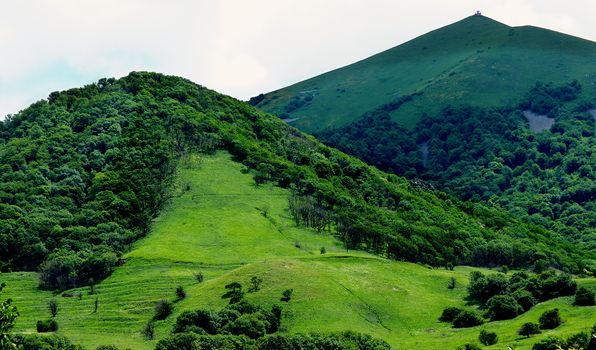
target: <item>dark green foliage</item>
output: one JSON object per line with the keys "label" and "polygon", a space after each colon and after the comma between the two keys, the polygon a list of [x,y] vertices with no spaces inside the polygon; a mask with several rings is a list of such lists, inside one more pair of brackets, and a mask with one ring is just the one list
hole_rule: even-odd
{"label": "dark green foliage", "polygon": [[454,289],[455,289],[456,285],[456,279],[453,277],[452,276],[449,280],[447,288],[451,290]]}
{"label": "dark green foliage", "polygon": [[182,299],[186,298],[186,293],[183,287],[184,286],[178,286],[176,289],[175,293],[178,300],[182,300]]}
{"label": "dark green foliage", "polygon": [[321,247],[320,250],[320,254],[326,254],[326,248],[325,247]]}
{"label": "dark green foliage", "polygon": [[557,297],[570,295],[576,290],[576,282],[572,280],[569,274],[559,274],[552,270],[531,276],[524,272],[517,272],[511,275],[508,280],[504,274],[497,274],[485,275],[480,272],[475,271],[470,274],[470,283],[468,287],[469,299],[487,308],[486,316],[493,320],[501,320],[510,319],[530,309],[539,301],[549,300]]}
{"label": "dark green foliage", "polygon": [[37,335],[15,335],[12,339],[19,349],[34,350],[84,350],[82,346],[75,345],[66,337],[50,334],[52,335],[35,336]]}
{"label": "dark green foliage", "polygon": [[453,322],[453,320],[464,310],[456,307],[448,307],[443,310],[442,314],[439,319],[439,321],[444,322]]}
{"label": "dark green foliage", "polygon": [[532,350],[556,350],[560,349],[565,345],[563,340],[561,338],[554,336],[550,336],[544,339],[543,339],[536,343],[532,346]]}
{"label": "dark green foliage", "polygon": [[141,333],[146,339],[151,340],[154,338],[155,327],[155,323],[154,320],[151,320],[146,323],[141,332]]}
{"label": "dark green foliage", "polygon": [[[591,215],[596,195],[596,168],[590,161],[594,147],[594,122],[587,111],[591,106],[576,108],[566,104],[580,95],[581,86],[575,81],[559,86],[538,83],[527,95],[519,106],[498,108],[456,107],[448,106],[435,115],[423,117],[413,130],[407,130],[392,120],[389,114],[378,111],[370,112],[344,127],[322,132],[317,135],[325,142],[382,169],[411,178],[421,178],[461,198],[498,204],[518,217],[557,232],[571,241],[576,242],[587,252],[594,251],[596,239],[596,217]],[[493,266],[505,265],[516,267],[522,262],[515,259],[515,250],[500,248],[494,253],[478,251],[476,257]],[[556,118],[552,131],[537,134],[528,129],[526,118],[521,114],[525,109]],[[534,262],[539,274],[552,265],[552,261],[542,259]]]}
{"label": "dark green foliage", "polygon": [[162,299],[158,301],[155,307],[154,319],[157,320],[163,320],[165,319],[172,313],[173,309],[173,304],[171,301]]}
{"label": "dark green foliage", "polygon": [[480,303],[486,303],[491,298],[496,295],[501,295],[506,293],[509,287],[509,282],[505,275],[500,273],[496,274],[485,275],[477,271],[475,271],[470,274],[470,283],[468,287],[469,298]]}
{"label": "dark green foliage", "polygon": [[264,318],[262,314],[258,313],[252,314],[246,314],[239,317],[235,320],[229,323],[224,327],[223,326],[223,331],[226,331],[234,335],[245,335],[252,339],[256,339],[261,337],[265,335],[270,325]]}
{"label": "dark green foliage", "polygon": [[436,191],[421,182],[409,182],[395,176],[384,174],[314,140],[272,116],[267,115],[242,102],[223,96],[180,78],[150,73],[133,72],[128,77],[52,94],[48,100],[39,102],[0,123],[1,136],[0,149],[0,237],[6,244],[0,246],[0,260],[4,269],[41,269],[40,286],[50,289],[65,289],[97,282],[109,274],[132,242],[146,234],[152,220],[168,197],[168,190],[178,158],[190,152],[211,152],[223,148],[257,174],[257,181],[271,181],[293,190],[298,205],[293,212],[301,224],[328,231],[342,239],[349,249],[363,249],[389,258],[444,266],[447,262],[477,265],[500,263],[514,267],[533,263],[539,257],[548,259],[550,265],[576,270],[583,267],[572,247],[562,246],[548,231],[521,223],[498,209],[463,202]]}
{"label": "dark green foliage", "polygon": [[478,339],[482,344],[487,346],[496,344],[498,341],[498,337],[496,333],[491,331],[483,330],[481,330]]}
{"label": "dark green foliage", "polygon": [[495,295],[488,300],[487,305],[488,307],[487,314],[491,321],[512,319],[522,312],[522,308],[520,306],[517,302],[515,298],[509,295]]}
{"label": "dark green foliage", "polygon": [[590,306],[595,305],[596,301],[595,300],[595,293],[585,287],[579,287],[576,291],[575,297],[574,304],[580,306]]}
{"label": "dark green foliage", "polygon": [[242,289],[242,285],[237,282],[233,282],[225,286],[226,290],[229,290],[221,297],[224,299],[230,299],[229,302],[230,304],[234,304],[239,302],[243,299],[244,295],[244,291]]}
{"label": "dark green foliage", "polygon": [[596,323],[590,331],[573,334],[565,339],[554,336],[550,336],[533,345],[532,350],[550,350],[569,349],[573,349],[596,350]]}
{"label": "dark green foliage", "polygon": [[290,301],[293,293],[293,289],[288,289],[283,291],[282,296],[280,299],[281,301],[288,302]]}
{"label": "dark green foliage", "polygon": [[[12,299],[7,299],[0,302],[0,349],[11,348],[13,344],[14,344],[9,336],[10,332],[14,326],[19,313],[16,307],[12,305]],[[3,281],[0,285],[0,294],[1,294],[6,285]]]}
{"label": "dark green foliage", "polygon": [[535,323],[529,322],[527,322],[522,325],[518,330],[518,334],[524,336],[529,337],[532,335],[541,333],[539,325]]}
{"label": "dark green foliage", "polygon": [[467,310],[462,310],[453,320],[453,328],[462,328],[473,327],[484,323],[482,317],[475,312]]}
{"label": "dark green foliage", "polygon": [[261,283],[264,281],[260,278],[256,276],[252,276],[250,280],[251,287],[249,288],[249,292],[254,292],[260,290]]}
{"label": "dark green foliage", "polygon": [[539,324],[541,329],[553,329],[559,326],[562,322],[562,320],[559,313],[559,310],[555,308],[555,309],[544,311],[546,312],[542,313],[539,319]]}
{"label": "dark green foliage", "polygon": [[204,277],[203,273],[199,271],[200,272],[195,273],[195,279],[196,279],[198,283],[202,283],[204,279]]}
{"label": "dark green foliage", "polygon": [[532,294],[527,290],[523,289],[519,289],[517,290],[511,294],[521,308],[521,313],[525,312],[532,308],[533,306],[537,304],[537,301]]}
{"label": "dark green foliage", "polygon": [[391,349],[390,345],[381,339],[374,338],[369,335],[348,331],[349,332],[322,334],[317,333],[303,334],[274,335],[261,338],[257,343],[258,350],[276,350],[280,349],[289,350],[317,349],[340,350],[347,349],[370,350],[387,350]]}
{"label": "dark green foliage", "polygon": [[52,332],[56,332],[58,329],[58,324],[56,320],[54,319],[50,319],[48,320],[38,320],[36,324],[36,328],[38,333]]}
{"label": "dark green foliage", "polygon": [[55,318],[58,312],[59,308],[58,303],[56,299],[52,298],[48,303],[48,309],[52,318]]}
{"label": "dark green foliage", "polygon": [[221,349],[238,350],[246,350],[255,349],[253,340],[243,336],[219,335],[200,335],[193,333],[180,333],[160,340],[157,344],[155,350],[217,350]]}
{"label": "dark green foliage", "polygon": [[113,345],[100,345],[95,348],[95,350],[119,350],[119,348],[117,346]]}
{"label": "dark green foliage", "polygon": [[259,306],[247,302],[243,300],[239,303],[231,304],[216,313],[208,310],[186,311],[181,314],[177,319],[173,329],[173,333],[184,333],[207,334],[213,335],[218,334],[229,334],[246,336],[252,339],[256,339],[271,333],[277,332],[281,321],[281,308],[275,304],[270,312]]}

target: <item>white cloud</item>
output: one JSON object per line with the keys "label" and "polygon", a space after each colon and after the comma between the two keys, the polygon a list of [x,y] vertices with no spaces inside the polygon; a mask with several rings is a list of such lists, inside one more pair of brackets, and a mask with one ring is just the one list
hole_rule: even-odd
{"label": "white cloud", "polygon": [[505,0],[498,2],[490,0],[411,0],[407,1],[381,0],[219,0],[175,0],[171,1],[143,0],[24,0],[20,1],[5,1],[0,12],[0,50],[2,57],[0,68],[0,116],[16,110],[54,90],[81,85],[105,76],[122,76],[132,70],[149,70],[185,76],[201,84],[240,98],[245,98],[290,84],[361,59],[481,10],[486,15],[510,25],[532,24],[595,40],[596,28],[592,24],[596,15],[596,4],[591,0],[577,0],[572,3],[553,0]]}

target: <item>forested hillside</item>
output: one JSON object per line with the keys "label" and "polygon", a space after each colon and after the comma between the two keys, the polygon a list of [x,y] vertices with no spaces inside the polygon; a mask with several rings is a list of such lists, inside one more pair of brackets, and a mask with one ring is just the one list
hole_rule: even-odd
{"label": "forested hillside", "polygon": [[[588,250],[596,250],[596,168],[594,103],[585,103],[574,107],[572,103],[582,95],[582,86],[575,81],[564,85],[537,84],[521,98],[517,105],[499,108],[484,108],[468,106],[447,107],[437,115],[424,117],[413,130],[406,130],[390,118],[383,107],[342,128],[324,132],[318,135],[323,141],[382,169],[412,178],[421,178],[465,200],[483,201],[507,209],[518,217],[557,232]],[[543,130],[532,130],[532,120],[527,121],[527,115],[553,123],[551,127],[544,126]]]}
{"label": "forested hillside", "polygon": [[178,159],[189,152],[210,152],[223,148],[255,172],[255,183],[273,182],[294,192],[289,204],[297,223],[336,235],[351,249],[367,250],[390,258],[438,265],[453,264],[528,266],[536,264],[581,271],[584,267],[583,257],[591,257],[592,252],[579,250],[561,240],[559,236],[540,227],[523,223],[501,210],[461,201],[431,189],[424,182],[413,182],[381,172],[318,142],[277,119],[241,102],[206,89],[184,79],[151,73],[133,73],[119,80],[105,79],[83,88],[56,93],[0,123],[1,202],[0,255],[3,270],[41,270],[40,283],[43,288],[64,289],[97,281],[108,275],[132,242],[146,234],[152,220],[168,197],[168,190]]}

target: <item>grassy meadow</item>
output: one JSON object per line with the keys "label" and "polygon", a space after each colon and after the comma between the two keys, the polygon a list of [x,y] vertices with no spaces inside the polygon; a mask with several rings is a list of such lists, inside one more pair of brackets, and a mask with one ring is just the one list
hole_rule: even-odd
{"label": "grassy meadow", "polygon": [[[108,278],[97,285],[92,295],[89,287],[67,291],[73,298],[37,289],[37,273],[17,272],[0,274],[0,281],[8,283],[3,296],[13,298],[20,312],[15,332],[34,333],[36,320],[48,318],[47,302],[55,297],[59,304],[58,321],[60,328],[58,332],[91,349],[100,344],[112,344],[129,349],[152,349],[156,341],[169,333],[177,315],[183,311],[201,308],[219,309],[228,302],[221,298],[226,284],[236,280],[248,288],[250,277],[257,276],[263,279],[261,291],[245,294],[248,300],[262,305],[283,304],[282,332],[335,331],[351,329],[385,339],[396,349],[453,349],[464,343],[476,341],[479,332],[483,327],[499,334],[499,343],[486,349],[530,349],[533,343],[550,334],[563,335],[589,329],[594,322],[595,307],[573,307],[571,298],[560,298],[540,304],[527,313],[509,321],[494,322],[477,327],[457,330],[436,320],[446,306],[464,306],[469,267],[457,267],[452,271],[386,260],[366,253],[345,250],[340,242],[326,234],[296,227],[288,211],[288,191],[267,184],[257,186],[241,164],[233,162],[228,154],[222,152],[212,156],[196,156],[183,160],[179,167],[172,198],[154,223],[150,234],[138,242],[124,258],[125,262]],[[526,339],[516,335],[516,330],[525,322],[536,322],[543,311],[558,306],[565,323],[557,329]],[[161,299],[175,300],[175,288],[180,285],[184,287],[188,297],[175,303],[174,313],[166,320],[156,322],[155,340],[146,340],[140,330],[152,317],[155,303]],[[279,302],[282,291],[290,288],[295,291],[288,304]],[[577,283],[596,289],[596,279],[580,279]],[[447,283],[452,276],[457,282],[455,290],[447,290]],[[200,271],[205,280],[199,284],[194,275]],[[96,298],[99,307],[94,313]],[[327,254],[319,253],[324,246]]]}

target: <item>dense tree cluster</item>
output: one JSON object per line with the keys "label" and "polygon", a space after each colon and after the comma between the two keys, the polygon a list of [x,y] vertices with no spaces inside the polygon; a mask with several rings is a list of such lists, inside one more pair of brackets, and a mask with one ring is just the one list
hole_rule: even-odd
{"label": "dense tree cluster", "polygon": [[468,299],[486,307],[486,316],[493,320],[500,320],[511,319],[527,311],[537,303],[559,297],[573,295],[577,287],[576,282],[572,280],[569,274],[559,274],[550,270],[536,275],[530,275],[524,272],[516,272],[509,278],[500,273],[485,275],[477,271],[471,273],[468,288]]}
{"label": "dense tree cluster", "polygon": [[[315,213],[332,219],[326,228],[341,237],[350,248],[363,249],[396,259],[443,265],[449,262],[458,264],[523,266],[541,260],[550,265],[577,271],[583,268],[579,252],[538,226],[526,225],[497,209],[461,201],[425,186],[383,173],[320,143],[279,120],[235,99],[221,95],[180,78],[151,73],[135,72],[120,80],[106,79],[85,87],[56,93],[0,123],[0,259],[2,269],[41,269],[41,286],[48,288],[64,289],[97,281],[107,276],[119,262],[120,255],[137,239],[147,233],[152,219],[168,197],[168,190],[178,159],[189,152],[210,152],[223,148],[255,172],[256,182],[272,181],[293,191],[300,202],[312,205]],[[306,224],[320,227],[321,220],[308,219]]]}
{"label": "dense tree cluster", "polygon": [[[449,106],[436,116],[424,116],[413,130],[408,131],[390,119],[389,114],[379,109],[365,115],[348,126],[318,134],[323,141],[346,152],[357,156],[371,164],[410,178],[421,178],[465,200],[483,201],[507,209],[518,217],[559,233],[588,251],[596,250],[596,166],[593,161],[595,145],[593,117],[587,112],[595,105],[586,102],[575,107],[568,103],[580,95],[582,87],[575,81],[559,86],[537,83],[517,106],[500,108],[481,108],[466,106]],[[525,109],[555,118],[555,122],[550,131],[536,133],[527,128],[527,121],[522,113]]]}
{"label": "dense tree cluster", "polygon": [[222,335],[208,336],[210,335],[199,335],[195,333],[183,333],[160,340],[157,344],[156,350],[176,350],[180,349],[197,350],[225,349],[246,350],[276,350],[281,349],[292,350],[315,349],[341,350],[345,349],[364,350],[387,350],[391,349],[390,345],[384,341],[364,334],[348,331],[344,332],[323,334],[318,333],[273,335],[254,340],[244,336]]}

